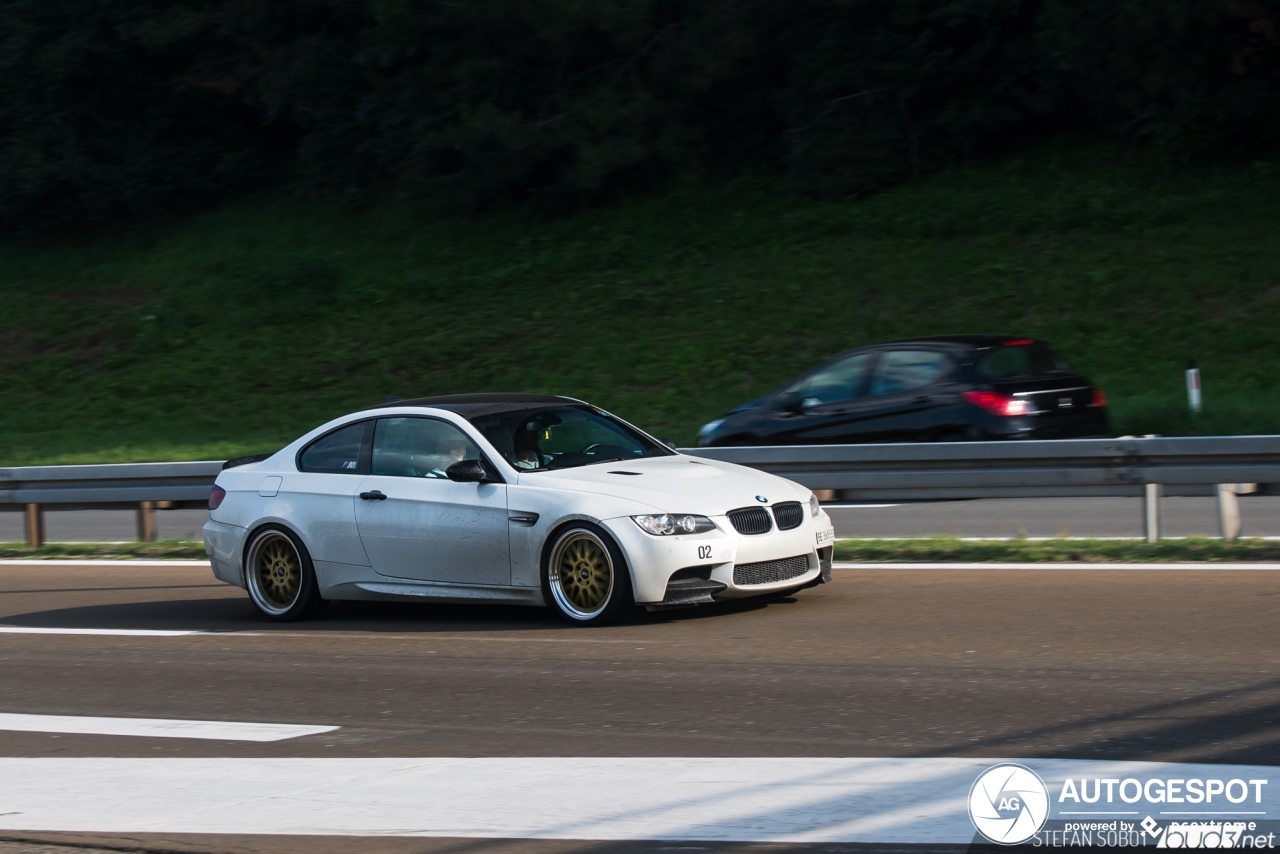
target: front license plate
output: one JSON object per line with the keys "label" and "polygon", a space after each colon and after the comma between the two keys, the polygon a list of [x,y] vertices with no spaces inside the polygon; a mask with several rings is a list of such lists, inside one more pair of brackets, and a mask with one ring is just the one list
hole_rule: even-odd
{"label": "front license plate", "polygon": [[820,547],[832,542],[834,539],[834,529],[828,529],[826,530],[818,531],[816,534],[816,544]]}

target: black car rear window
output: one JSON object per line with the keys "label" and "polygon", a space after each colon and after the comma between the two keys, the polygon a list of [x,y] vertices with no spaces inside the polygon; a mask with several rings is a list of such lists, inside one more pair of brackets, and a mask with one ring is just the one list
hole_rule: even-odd
{"label": "black car rear window", "polygon": [[1069,373],[1071,368],[1043,342],[1026,342],[1003,346],[980,355],[975,366],[979,377],[991,381],[996,381],[1057,375]]}

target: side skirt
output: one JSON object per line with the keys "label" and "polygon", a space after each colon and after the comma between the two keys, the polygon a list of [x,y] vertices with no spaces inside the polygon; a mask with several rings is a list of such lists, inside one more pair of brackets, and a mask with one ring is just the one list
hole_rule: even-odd
{"label": "side skirt", "polygon": [[371,601],[394,601],[495,603],[540,606],[545,605],[541,590],[537,588],[457,585],[434,583],[413,583],[373,582],[348,583],[337,585],[328,591],[327,598],[338,600]]}

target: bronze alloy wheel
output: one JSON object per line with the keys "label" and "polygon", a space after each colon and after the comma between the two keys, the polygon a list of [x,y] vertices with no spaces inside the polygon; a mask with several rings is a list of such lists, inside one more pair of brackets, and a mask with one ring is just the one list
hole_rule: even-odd
{"label": "bronze alloy wheel", "polygon": [[561,610],[574,619],[588,620],[598,616],[607,608],[613,593],[615,574],[608,548],[595,534],[580,528],[566,533],[555,545],[548,567],[548,579],[551,592]]}
{"label": "bronze alloy wheel", "polygon": [[277,531],[266,531],[258,536],[251,546],[246,568],[247,581],[256,604],[269,614],[276,615],[284,614],[297,602],[302,586],[302,563],[293,542],[285,535]]}

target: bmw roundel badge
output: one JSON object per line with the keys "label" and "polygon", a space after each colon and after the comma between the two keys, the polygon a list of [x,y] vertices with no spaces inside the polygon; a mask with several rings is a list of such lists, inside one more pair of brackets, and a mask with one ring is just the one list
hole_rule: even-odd
{"label": "bmw roundel badge", "polygon": [[766,497],[759,495],[755,496],[757,501],[763,503],[767,503],[768,499]]}

